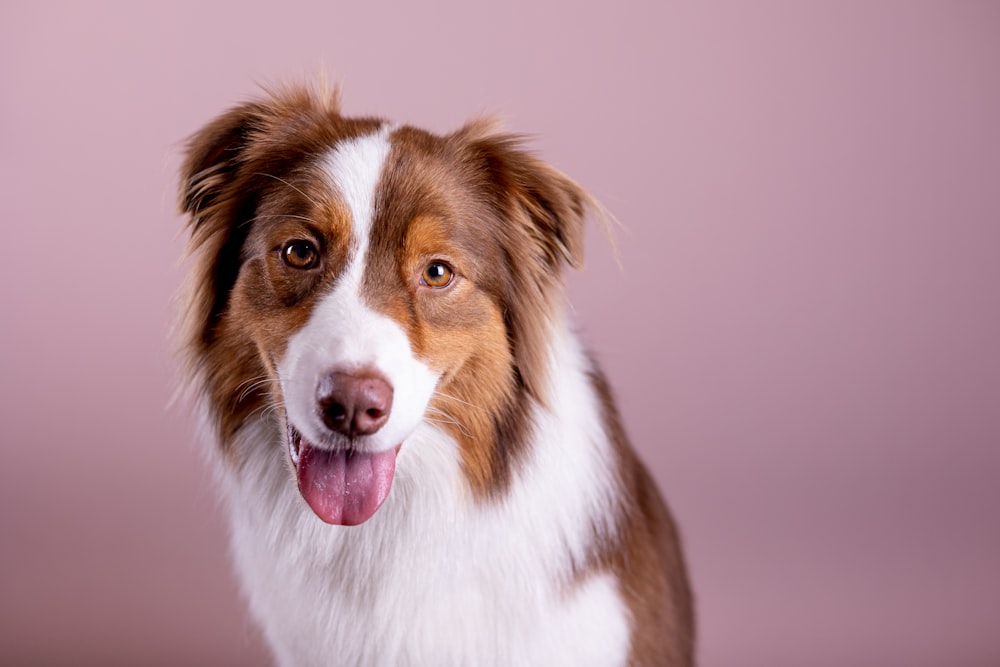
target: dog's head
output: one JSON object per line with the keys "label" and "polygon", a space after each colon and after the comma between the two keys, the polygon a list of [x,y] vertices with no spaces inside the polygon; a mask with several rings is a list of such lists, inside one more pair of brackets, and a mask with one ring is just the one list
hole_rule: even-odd
{"label": "dog's head", "polygon": [[421,424],[429,422],[450,435],[473,494],[486,497],[505,487],[526,443],[529,403],[545,401],[548,322],[558,305],[561,267],[581,262],[583,215],[591,198],[567,177],[524,152],[516,138],[496,132],[489,123],[476,122],[446,137],[369,118],[344,118],[334,96],[293,88],[232,110],[213,121],[191,139],[183,169],[181,207],[190,217],[192,267],[183,332],[189,368],[212,414],[224,451],[243,426],[254,419],[272,419],[287,436],[288,458],[306,502],[327,523],[357,524],[370,518],[388,494],[398,451]]}

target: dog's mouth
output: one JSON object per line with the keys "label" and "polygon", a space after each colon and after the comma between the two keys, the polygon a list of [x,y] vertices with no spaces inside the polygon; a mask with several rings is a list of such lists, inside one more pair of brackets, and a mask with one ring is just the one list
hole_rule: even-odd
{"label": "dog's mouth", "polygon": [[323,522],[339,525],[358,525],[370,519],[388,496],[394,475],[396,458],[399,447],[376,453],[360,451],[349,447],[330,449],[318,447],[304,438],[290,423],[287,429],[288,449],[295,472],[300,493],[313,511]]}

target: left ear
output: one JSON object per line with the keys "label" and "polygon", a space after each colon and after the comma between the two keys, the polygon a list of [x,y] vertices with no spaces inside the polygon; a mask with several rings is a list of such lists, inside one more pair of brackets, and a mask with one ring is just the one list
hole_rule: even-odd
{"label": "left ear", "polygon": [[452,137],[458,141],[474,180],[496,217],[495,232],[502,247],[507,265],[502,277],[501,300],[517,377],[531,396],[545,403],[549,359],[548,350],[551,323],[559,306],[560,278],[564,264],[582,269],[584,224],[588,207],[600,215],[601,208],[592,197],[567,176],[524,151],[517,137],[496,133],[491,124],[481,122],[468,125]]}
{"label": "left ear", "polygon": [[536,158],[522,148],[520,138],[514,135],[495,133],[492,122],[482,121],[469,124],[455,135],[466,142],[473,155],[485,163],[490,183],[500,202],[519,210],[527,234],[543,257],[547,269],[558,274],[564,262],[575,269],[583,268],[584,222],[588,209],[600,212],[600,206],[584,189],[560,171]]}
{"label": "left ear", "polygon": [[529,230],[535,235],[535,241],[544,249],[547,261],[553,270],[559,270],[561,261],[576,269],[582,269],[584,261],[584,222],[589,195],[577,184],[560,171],[522,152],[507,163],[516,186],[513,193],[527,214],[532,226]]}

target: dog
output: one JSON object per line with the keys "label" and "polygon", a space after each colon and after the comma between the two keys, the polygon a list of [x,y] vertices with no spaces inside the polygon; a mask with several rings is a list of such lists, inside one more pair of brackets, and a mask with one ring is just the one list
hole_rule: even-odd
{"label": "dog", "polygon": [[230,522],[232,552],[249,606],[279,665],[597,665],[693,665],[694,625],[690,588],[675,525],[650,476],[630,446],[606,380],[569,323],[562,281],[564,267],[580,268],[585,220],[603,209],[569,177],[528,153],[521,139],[479,119],[448,135],[341,114],[338,90],[290,85],[228,111],[194,134],[186,146],[179,204],[187,219],[189,276],[182,298],[179,332],[185,380],[209,441]]}

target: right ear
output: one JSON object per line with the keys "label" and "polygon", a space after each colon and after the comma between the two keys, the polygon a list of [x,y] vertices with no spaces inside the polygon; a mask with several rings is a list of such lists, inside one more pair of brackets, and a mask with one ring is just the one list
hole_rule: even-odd
{"label": "right ear", "polygon": [[304,128],[326,125],[332,117],[339,117],[339,89],[320,83],[318,87],[294,86],[269,90],[264,98],[235,107],[212,121],[190,138],[181,172],[180,209],[191,216],[191,226],[194,233],[206,222],[213,223],[236,213],[259,177],[260,166],[271,172],[275,169],[275,147],[300,145],[303,141]]}
{"label": "right ear", "polygon": [[252,134],[259,124],[262,115],[260,105],[251,103],[234,108],[215,119],[192,136],[187,145],[187,153],[181,172],[180,205],[181,211],[191,215],[191,223],[194,228],[200,225],[216,206],[226,199],[227,186],[231,185],[242,162]]}
{"label": "right ear", "polygon": [[230,291],[236,281],[239,270],[239,254],[246,235],[246,227],[239,224],[241,220],[252,218],[255,205],[252,183],[252,169],[247,169],[255,133],[259,131],[263,108],[258,104],[250,103],[235,108],[218,117],[193,135],[189,141],[181,173],[179,200],[181,210],[189,215],[188,226],[190,234],[188,249],[192,264],[189,280],[188,320],[189,344],[210,345],[214,338],[216,325],[227,305]]}

